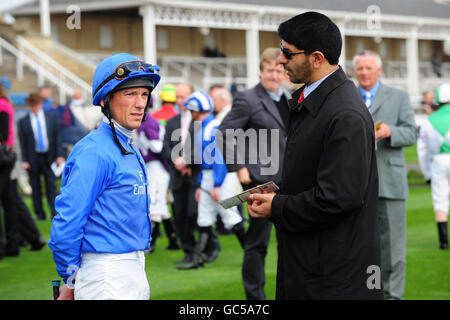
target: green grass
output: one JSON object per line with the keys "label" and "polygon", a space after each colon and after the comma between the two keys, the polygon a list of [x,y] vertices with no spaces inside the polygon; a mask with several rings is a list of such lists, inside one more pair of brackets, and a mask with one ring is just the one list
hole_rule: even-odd
{"label": "green grass", "polygon": [[[174,261],[182,257],[182,252],[164,250],[168,243],[165,237],[158,239],[155,253],[146,256],[146,270],[151,289],[151,300],[230,300],[245,299],[241,276],[241,269],[243,254],[236,238],[232,236],[220,236],[220,241],[223,249],[218,259],[199,270],[176,270]],[[422,185],[422,187],[410,187],[410,197],[407,202],[407,270],[405,292],[405,299],[450,299],[450,274],[448,270],[450,260],[449,251],[438,250],[437,229],[432,208],[430,188],[424,184],[424,180],[420,171],[412,169],[408,173],[408,180],[411,185]],[[50,280],[59,278],[56,272],[50,249],[46,246],[41,252],[31,252],[26,248],[22,248],[20,257],[4,259],[0,261],[0,299],[51,299]],[[277,258],[275,233],[273,229],[266,262],[266,294],[269,299],[273,299],[275,295],[276,259]],[[416,145],[404,149],[406,163],[417,163]],[[37,221],[38,226],[44,238],[49,239],[50,221]],[[27,204],[31,209],[31,198],[24,198]],[[48,205],[44,200],[44,206]]]}
{"label": "green grass", "polygon": [[411,186],[415,186],[422,185],[422,186],[426,185],[426,181],[421,171],[420,171],[413,169],[409,169],[407,173],[408,184]]}
{"label": "green grass", "polygon": [[[170,251],[164,250],[168,243],[165,237],[158,239],[155,253],[146,256],[146,269],[151,289],[151,300],[228,300],[245,299],[241,276],[241,267],[243,254],[236,238],[232,236],[219,236],[223,248],[218,259],[199,270],[176,270],[174,261],[182,257],[181,251]],[[407,202],[407,271],[405,293],[405,299],[450,299],[450,275],[448,271],[450,251],[438,250],[437,229],[431,203],[430,189],[426,187],[410,188],[410,197]],[[0,299],[51,299],[51,279],[58,279],[50,250],[47,246],[41,252],[31,252],[26,248],[22,248],[20,257],[6,258],[0,261]],[[273,299],[275,295],[276,261],[276,238],[273,230],[266,263],[266,294],[269,299]],[[37,221],[38,226],[45,238],[49,237],[50,221]],[[31,206],[31,199],[25,198],[27,205]]]}
{"label": "green grass", "polygon": [[[243,257],[243,252],[234,234],[220,237],[220,241],[223,249],[218,259],[199,270],[177,270],[174,261],[183,257],[182,250],[164,250],[168,243],[167,238],[163,236],[157,240],[155,253],[146,256],[146,270],[151,290],[151,299],[158,300],[235,300],[245,299],[241,278],[241,265]],[[31,252],[26,248],[22,248],[20,257],[7,257],[0,261],[0,299],[51,299],[51,279],[60,279],[56,272],[50,249],[46,245],[41,252]],[[273,229],[266,265],[266,272],[267,276],[266,291],[268,297],[273,299],[275,295],[276,255],[276,246],[275,233]],[[45,239],[49,239],[51,226],[49,221],[37,221],[38,227]],[[27,205],[31,208],[31,198],[24,198]]]}
{"label": "green grass", "polygon": [[418,157],[417,153],[416,144],[413,145],[408,147],[404,147],[403,149],[406,163],[418,163]]}
{"label": "green grass", "polygon": [[407,278],[405,289],[405,299],[450,299],[450,274],[447,269],[450,265],[450,252],[447,250],[438,250],[438,235],[437,228],[431,203],[431,192],[429,187],[415,188],[410,189],[410,197],[407,203]]}

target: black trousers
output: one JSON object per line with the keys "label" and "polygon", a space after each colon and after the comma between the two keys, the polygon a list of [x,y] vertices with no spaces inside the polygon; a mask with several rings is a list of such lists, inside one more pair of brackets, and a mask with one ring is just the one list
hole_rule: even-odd
{"label": "black trousers", "polygon": [[197,205],[195,198],[196,187],[190,185],[189,181],[187,179],[182,188],[176,190],[172,190],[174,201],[172,205],[175,228],[182,248],[185,254],[189,255],[193,254],[196,241],[195,240],[195,233],[197,226],[196,220],[197,218]]}
{"label": "black trousers", "polygon": [[36,166],[32,166],[28,173],[29,174],[30,184],[32,188],[32,197],[34,210],[37,217],[41,219],[45,219],[46,215],[43,207],[42,200],[41,179],[41,175],[45,176],[44,177],[47,201],[53,218],[56,214],[55,206],[56,188],[56,179],[52,170],[51,169],[47,159],[47,154],[37,154],[37,162]]}
{"label": "black trousers", "polygon": [[19,236],[25,240],[29,243],[32,244],[40,240],[41,235],[33,218],[28,208],[23,201],[18,191],[17,180],[12,180],[11,199],[12,203],[14,203],[14,209],[16,213],[18,226],[18,230]]}
{"label": "black trousers", "polygon": [[15,204],[12,198],[13,196],[13,186],[14,188],[13,180],[10,179],[11,168],[6,169],[4,168],[0,168],[0,203],[3,210],[3,219],[5,226],[5,238],[6,242],[4,242],[3,237],[2,231],[3,229],[1,224],[2,218],[0,214],[0,256],[3,256],[4,253],[11,252],[19,250],[18,231],[18,219],[15,209],[14,211]]}
{"label": "black trousers", "polygon": [[[264,291],[265,281],[265,260],[270,239],[270,235],[272,227],[272,222],[265,218],[254,218],[250,216],[249,219],[249,226],[247,230],[242,270],[243,283],[247,300],[265,300],[266,296]],[[244,190],[259,185],[252,183],[249,185],[242,185]]]}

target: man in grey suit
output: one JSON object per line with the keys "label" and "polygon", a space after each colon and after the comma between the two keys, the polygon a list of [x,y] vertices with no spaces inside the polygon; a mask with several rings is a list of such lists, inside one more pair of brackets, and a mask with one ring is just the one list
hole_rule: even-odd
{"label": "man in grey suit", "polygon": [[[281,170],[286,141],[287,125],[289,113],[287,101],[291,98],[290,94],[282,89],[281,85],[284,78],[284,67],[276,62],[280,52],[279,48],[266,48],[262,54],[260,64],[260,83],[248,90],[236,93],[234,97],[231,110],[222,121],[219,129],[222,133],[225,141],[223,154],[229,171],[237,173],[242,186],[244,190],[272,180],[279,185],[281,179]],[[267,298],[264,292],[265,278],[265,262],[272,224],[268,219],[257,219],[250,217],[249,225],[246,237],[242,270],[243,282],[247,299],[252,300],[256,299],[261,300]],[[239,130],[243,130],[241,136],[248,135],[247,143],[239,143],[238,136],[236,145],[226,138],[229,129],[237,135],[239,135]],[[262,144],[267,145],[266,153],[256,147]],[[234,154],[234,158],[230,159],[229,154]]]}
{"label": "man in grey suit", "polygon": [[359,90],[373,118],[375,125],[376,153],[379,179],[379,195],[378,208],[381,251],[381,267],[385,299],[403,299],[405,279],[406,259],[406,214],[405,201],[408,196],[407,174],[403,151],[403,147],[413,145],[417,139],[417,130],[413,112],[407,92],[386,86],[379,81],[382,71],[382,64],[380,56],[376,53],[368,50],[355,56],[353,62],[356,78],[359,84]]}

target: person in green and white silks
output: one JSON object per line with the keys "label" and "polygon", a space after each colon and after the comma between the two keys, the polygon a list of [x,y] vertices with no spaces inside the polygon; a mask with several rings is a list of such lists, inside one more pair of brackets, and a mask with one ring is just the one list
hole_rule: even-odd
{"label": "person in green and white silks", "polygon": [[440,249],[448,249],[448,235],[447,224],[449,208],[450,184],[450,82],[440,85],[436,92],[436,101],[439,106],[438,110],[430,114],[427,119],[421,127],[417,145],[418,156],[421,169],[427,181],[431,181],[432,197],[439,237]]}

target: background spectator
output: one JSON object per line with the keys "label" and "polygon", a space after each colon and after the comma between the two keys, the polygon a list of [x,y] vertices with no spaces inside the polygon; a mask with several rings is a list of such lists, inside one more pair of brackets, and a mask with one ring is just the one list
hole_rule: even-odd
{"label": "background spectator", "polygon": [[444,250],[448,249],[448,231],[447,226],[449,205],[450,185],[450,83],[445,83],[438,88],[437,101],[439,107],[438,110],[429,115],[427,119],[421,127],[417,147],[418,157],[420,166],[426,180],[431,183],[432,197],[439,238],[439,247]]}
{"label": "background spectator", "polygon": [[359,84],[359,91],[365,102],[373,118],[374,123],[382,122],[380,128],[375,131],[377,164],[379,179],[379,189],[378,210],[381,246],[381,267],[385,299],[403,299],[406,270],[406,212],[405,201],[408,196],[408,188],[406,168],[403,151],[403,147],[415,144],[417,139],[417,130],[413,112],[407,92],[386,86],[379,81],[382,71],[382,64],[380,56],[376,53],[371,51],[364,51],[354,57],[353,61],[356,78]]}
{"label": "background spectator", "polygon": [[30,113],[19,121],[18,127],[22,158],[22,166],[28,173],[32,190],[32,196],[35,213],[39,219],[43,220],[46,216],[42,205],[41,175],[44,176],[46,195],[52,218],[56,215],[54,204],[56,193],[56,189],[55,176],[50,166],[54,162],[60,166],[64,161],[59,122],[55,114],[51,112],[46,112],[42,110],[43,98],[37,93],[30,93],[26,101],[30,109]]}
{"label": "background spectator", "polygon": [[[262,159],[260,154],[254,145],[246,145],[244,150],[238,148],[233,144],[226,144],[225,148],[231,148],[235,158],[233,163],[227,163],[227,169],[231,172],[237,172],[239,180],[244,190],[273,180],[276,184],[280,184],[287,130],[288,100],[292,95],[280,87],[284,76],[283,66],[276,61],[280,53],[279,48],[266,48],[261,55],[260,64],[260,83],[248,90],[237,92],[234,97],[232,107],[230,111],[221,122],[219,129],[225,138],[227,129],[241,129],[248,130],[255,129],[259,140],[260,129],[266,129],[270,132],[278,132],[279,136],[278,147],[279,154],[269,154],[270,158],[274,160],[271,164],[267,164],[267,159]],[[265,279],[265,260],[272,227],[272,222],[267,219],[256,219],[250,216],[246,239],[242,271],[243,283],[247,299],[251,300],[258,299],[267,299],[264,291]],[[262,174],[262,169],[272,164],[276,169],[275,174]],[[239,164],[237,156],[244,160],[245,164]],[[254,158],[258,159],[256,164],[249,162]],[[244,152],[244,154],[238,154],[238,152]]]}

